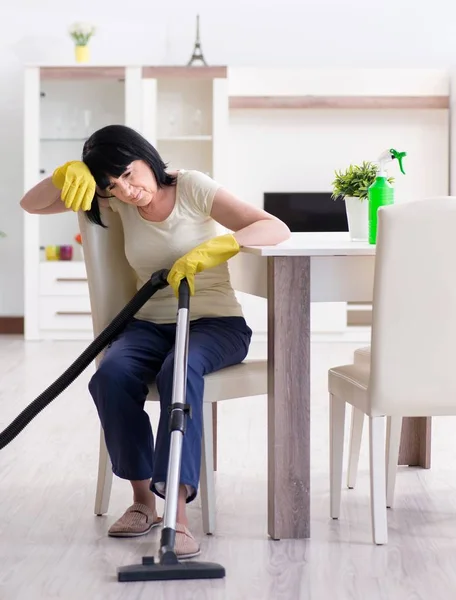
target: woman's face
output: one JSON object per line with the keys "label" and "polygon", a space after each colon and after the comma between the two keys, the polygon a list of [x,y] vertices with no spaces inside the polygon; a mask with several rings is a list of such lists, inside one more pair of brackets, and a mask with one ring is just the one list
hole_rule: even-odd
{"label": "woman's face", "polygon": [[114,196],[122,202],[140,207],[146,207],[153,199],[158,190],[157,182],[153,173],[149,166],[143,160],[136,160],[131,163],[119,178],[110,178],[110,184],[105,192]]}

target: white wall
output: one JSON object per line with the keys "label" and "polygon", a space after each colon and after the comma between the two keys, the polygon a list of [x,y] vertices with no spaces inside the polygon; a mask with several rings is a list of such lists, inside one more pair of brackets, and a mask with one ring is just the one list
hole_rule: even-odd
{"label": "white wall", "polygon": [[[428,196],[446,195],[448,191],[448,118],[447,111],[352,111],[341,110],[269,111],[240,110],[232,113],[230,120],[230,132],[232,167],[228,181],[230,187],[251,203],[263,207],[263,192],[330,192],[335,168],[345,168],[352,162],[359,164],[364,160],[375,161],[382,150],[392,147],[410,152],[404,160],[405,175],[401,174],[397,162],[390,163],[389,174],[395,177],[395,201],[400,202],[421,199]],[[340,331],[345,328],[345,305],[320,305],[312,305],[312,329],[320,331]],[[245,315],[254,331],[266,332],[266,303],[257,298],[246,299],[242,300]]]}
{"label": "white wall", "polygon": [[91,45],[93,62],[117,63],[184,64],[190,56],[194,39],[195,13],[200,12],[203,49],[209,63],[232,65],[366,67],[372,66],[409,67],[452,67],[456,53],[456,39],[454,32],[456,5],[446,0],[435,0],[431,5],[417,0],[387,0],[374,4],[359,0],[318,0],[303,2],[296,0],[203,0],[176,0],[165,3],[143,0],[125,3],[108,0],[80,0],[76,4],[59,0],[17,0],[6,8],[3,1],[0,10],[2,33],[0,40],[0,155],[1,173],[0,202],[0,228],[8,233],[8,238],[0,242],[0,315],[21,315],[23,307],[22,260],[22,216],[19,204],[22,193],[22,65],[27,62],[69,63],[74,52],[66,31],[74,20],[90,20],[99,26],[99,32]]}

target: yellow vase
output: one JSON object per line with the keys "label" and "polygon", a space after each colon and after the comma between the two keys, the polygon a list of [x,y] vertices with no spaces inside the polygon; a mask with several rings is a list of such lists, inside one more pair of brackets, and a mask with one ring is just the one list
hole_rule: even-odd
{"label": "yellow vase", "polygon": [[83,46],[79,45],[75,45],[75,54],[76,62],[81,63],[85,63],[89,61],[90,57],[89,47],[87,45]]}

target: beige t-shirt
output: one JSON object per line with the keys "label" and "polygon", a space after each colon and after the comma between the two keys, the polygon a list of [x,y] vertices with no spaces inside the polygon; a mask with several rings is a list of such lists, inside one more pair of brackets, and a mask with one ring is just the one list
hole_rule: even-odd
{"label": "beige t-shirt", "polygon": [[[111,209],[120,215],[124,232],[126,257],[137,276],[137,290],[158,270],[171,268],[174,262],[196,246],[218,235],[217,224],[210,216],[214,195],[220,185],[208,176],[196,170],[180,170],[177,176],[175,205],[169,217],[161,222],[151,222],[142,217],[137,208],[113,198],[109,200]],[[190,301],[190,316],[192,320],[205,317],[243,316],[242,310],[230,282],[228,264],[225,262],[218,266],[199,273],[195,276],[195,294]],[[136,318],[159,323],[172,323],[176,321],[177,311],[177,301],[172,288],[170,286],[158,291],[136,314]]]}

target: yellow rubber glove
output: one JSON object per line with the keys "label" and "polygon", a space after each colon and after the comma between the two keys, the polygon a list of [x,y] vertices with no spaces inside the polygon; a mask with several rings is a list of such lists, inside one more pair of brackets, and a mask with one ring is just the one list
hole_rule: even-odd
{"label": "yellow rubber glove", "polygon": [[167,279],[177,298],[181,279],[187,278],[191,295],[194,295],[195,291],[194,279],[195,274],[204,270],[215,267],[221,264],[237,254],[240,249],[239,245],[233,234],[226,234],[212,239],[199,245],[177,260],[169,272]]}
{"label": "yellow rubber glove", "polygon": [[66,207],[76,212],[80,210],[86,211],[90,209],[95,194],[96,182],[87,166],[81,161],[69,161],[55,170],[52,176],[52,182],[58,189],[62,190],[61,197]]}

